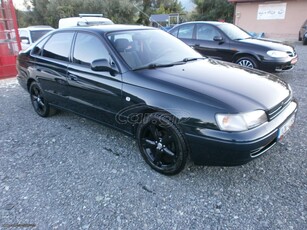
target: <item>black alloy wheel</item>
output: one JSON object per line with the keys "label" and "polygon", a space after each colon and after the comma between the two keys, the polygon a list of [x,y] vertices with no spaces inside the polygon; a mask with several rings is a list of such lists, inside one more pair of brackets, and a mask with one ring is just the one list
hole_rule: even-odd
{"label": "black alloy wheel", "polygon": [[174,122],[171,121],[170,116],[163,113],[153,113],[146,117],[139,126],[137,132],[137,139],[138,143],[142,156],[147,163],[155,170],[160,173],[168,175],[173,175],[178,173],[183,170],[187,161],[188,151],[187,145],[181,132]]}
{"label": "black alloy wheel", "polygon": [[256,69],[258,68],[257,61],[256,62],[255,58],[246,56],[247,57],[242,57],[237,60],[236,63],[236,64],[240,64],[238,65],[246,67],[250,68],[254,68]]}
{"label": "black alloy wheel", "polygon": [[37,114],[43,117],[46,117],[52,114],[54,110],[55,109],[51,109],[48,103],[44,98],[43,92],[39,85],[35,82],[33,82],[30,86],[29,93],[30,91],[30,96],[33,108]]}

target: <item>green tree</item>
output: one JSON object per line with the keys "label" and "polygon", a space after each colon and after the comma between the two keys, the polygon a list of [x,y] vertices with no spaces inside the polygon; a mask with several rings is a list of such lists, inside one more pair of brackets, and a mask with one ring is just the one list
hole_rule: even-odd
{"label": "green tree", "polygon": [[228,22],[232,22],[233,20],[234,9],[234,5],[230,3],[226,0],[193,0],[196,6],[196,11],[192,14],[191,19],[194,20],[205,20],[203,21],[210,20],[224,20]]}
{"label": "green tree", "polygon": [[183,8],[181,4],[178,0],[142,0],[142,3],[137,6],[137,7],[139,11],[139,17],[137,21],[137,23],[145,25],[149,25],[150,21],[149,22],[149,17],[153,14],[163,14],[178,13],[182,13],[184,12]]}

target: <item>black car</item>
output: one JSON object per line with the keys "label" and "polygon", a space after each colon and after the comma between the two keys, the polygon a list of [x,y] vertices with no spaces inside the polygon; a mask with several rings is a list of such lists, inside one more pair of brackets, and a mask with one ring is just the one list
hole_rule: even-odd
{"label": "black car", "polygon": [[303,42],[303,45],[307,45],[307,20],[306,20],[301,27],[299,33],[298,40]]}
{"label": "black car", "polygon": [[196,21],[194,22],[189,22],[177,25],[168,32],[186,43],[204,56],[235,63],[246,67],[255,68],[271,72],[287,70],[292,69],[297,61],[297,55],[293,47],[274,41],[253,38],[246,32],[233,24],[220,22],[212,22]]}
{"label": "black car", "polygon": [[162,30],[140,26],[108,25],[97,27],[59,29],[47,35],[29,49],[20,53],[18,57],[18,80],[21,86],[29,92],[32,104],[37,114],[45,118],[58,110],[67,110],[110,126],[136,138],[143,158],[156,171],[169,175],[178,173],[183,169],[189,157],[197,164],[218,165],[236,165],[245,163],[259,156],[272,147],[288,130],[294,122],[297,105],[294,99],[289,85],[273,75],[233,64],[205,58],[184,43]]}

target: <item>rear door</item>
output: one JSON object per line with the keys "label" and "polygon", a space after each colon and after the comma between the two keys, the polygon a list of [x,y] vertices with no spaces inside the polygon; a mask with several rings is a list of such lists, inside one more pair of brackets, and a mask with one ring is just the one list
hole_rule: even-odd
{"label": "rear door", "polygon": [[177,27],[170,33],[174,36],[178,38],[183,41],[190,46],[193,47],[195,46],[195,42],[196,42],[194,38],[194,32],[195,24],[190,23],[192,24],[187,24],[180,26]]}
{"label": "rear door", "polygon": [[110,65],[116,68],[107,48],[101,37],[95,34],[84,32],[78,32],[75,39],[72,57],[72,62],[68,67],[69,99],[69,109],[82,115],[104,123],[108,123],[115,126],[115,116],[122,106],[121,100],[122,80],[120,74],[112,75],[108,72],[96,71],[91,70],[91,64],[93,60],[102,59],[106,59],[109,61]]}
{"label": "rear door", "polygon": [[46,38],[42,41],[33,49],[32,54],[36,59],[36,68],[34,69],[37,80],[43,89],[49,102],[53,104],[61,107],[65,107],[66,105],[68,95],[67,86],[67,69],[71,48],[74,32],[61,32],[53,34],[51,37]]}

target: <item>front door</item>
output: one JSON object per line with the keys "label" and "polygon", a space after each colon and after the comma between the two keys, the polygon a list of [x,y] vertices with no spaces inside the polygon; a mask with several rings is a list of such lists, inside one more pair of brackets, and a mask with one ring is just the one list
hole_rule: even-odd
{"label": "front door", "polygon": [[98,121],[110,124],[116,127],[115,120],[116,113],[120,110],[122,105],[121,100],[121,95],[122,85],[121,74],[111,75],[110,72],[94,71],[90,67],[92,60],[103,59],[108,59],[111,65],[115,65],[112,60],[106,47],[100,37],[95,35],[95,34],[79,32],[77,33],[72,58],[72,62],[68,67],[69,101],[69,109],[82,115]]}

